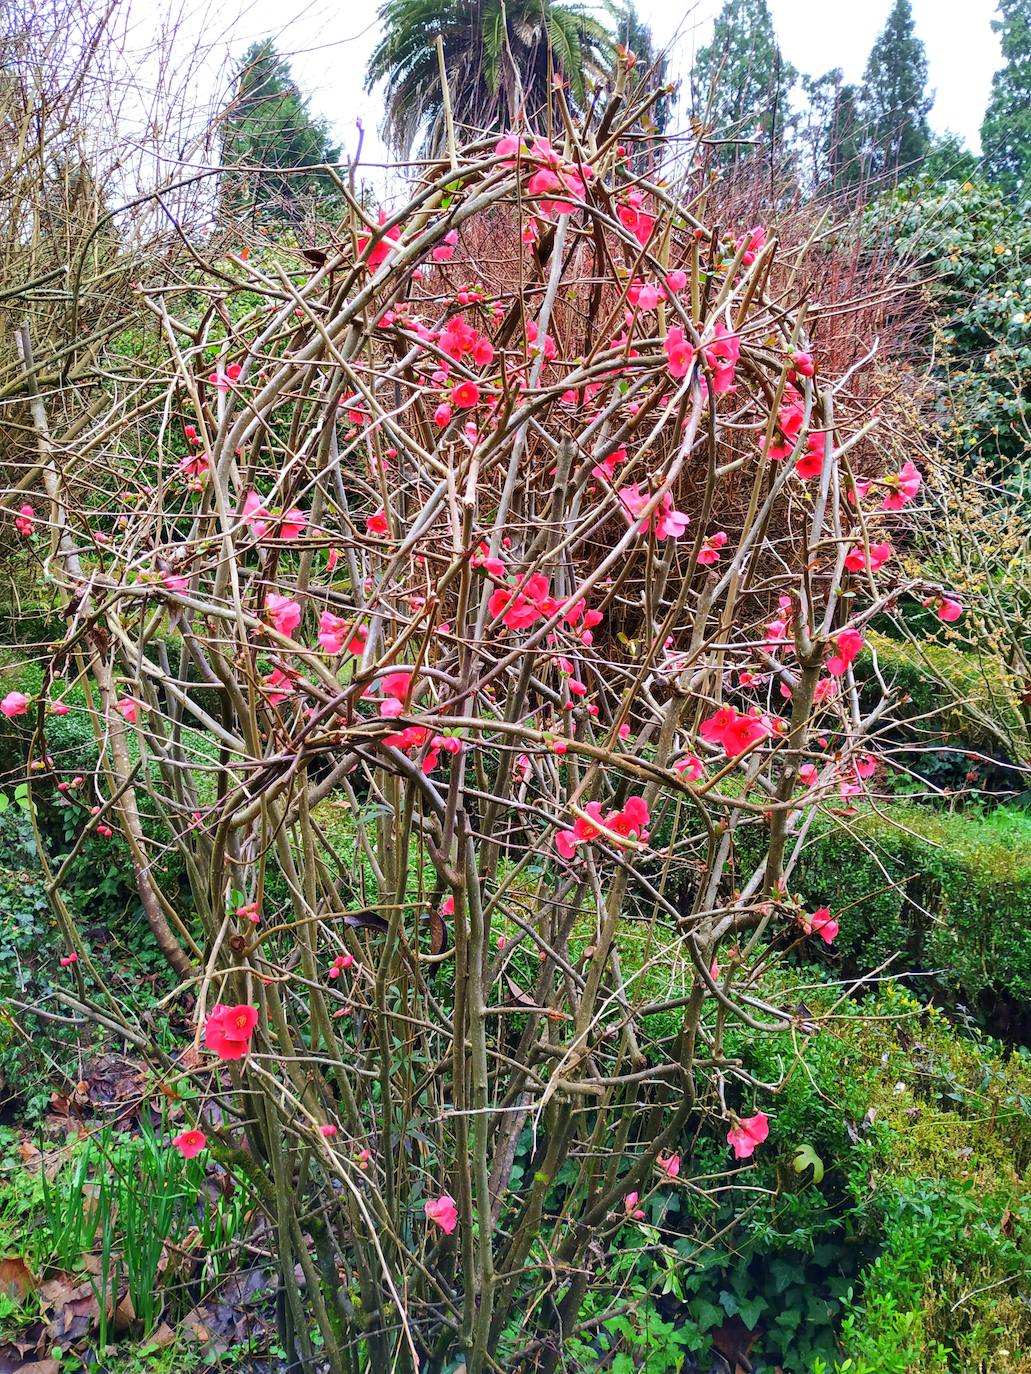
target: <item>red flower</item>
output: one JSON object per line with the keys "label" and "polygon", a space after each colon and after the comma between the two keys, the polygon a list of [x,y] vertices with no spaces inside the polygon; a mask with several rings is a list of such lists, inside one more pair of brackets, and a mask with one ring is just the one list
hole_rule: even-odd
{"label": "red flower", "polygon": [[173,1138],[172,1144],[181,1154],[186,1159],[194,1158],[206,1148],[207,1142],[205,1134],[200,1129],[190,1129],[182,1132]]}
{"label": "red flower", "polygon": [[474,408],[480,400],[480,391],[476,383],[468,380],[459,383],[452,389],[451,400],[455,407],[462,409]]}
{"label": "red flower", "polygon": [[800,457],[795,468],[796,475],[804,480],[819,476],[822,471],[826,455],[828,451],[830,436],[825,432],[817,432],[809,435],[806,445],[806,450]]}
{"label": "red flower", "polygon": [[226,1006],[217,1003],[205,1022],[204,1033],[206,1047],[225,1060],[238,1060],[243,1058],[249,1050],[251,1036],[258,1020],[258,1009],[250,1004]]}
{"label": "red flower", "polygon": [[370,535],[383,536],[387,535],[389,531],[389,524],[385,509],[381,508],[366,520],[366,530]]}
{"label": "red flower", "polygon": [[35,515],[34,508],[29,504],[23,504],[19,510],[19,514],[14,521],[17,532],[24,537],[32,536]]}
{"label": "red flower", "polygon": [[734,389],[735,370],[740,354],[740,338],[728,330],[722,321],[717,321],[714,328],[714,341],[704,349],[704,355],[707,363],[713,371],[713,390],[716,395],[728,393]]}
{"label": "red flower", "polygon": [[664,346],[667,357],[670,374],[675,378],[681,378],[687,375],[694,360],[694,348],[684,337],[683,329],[677,326],[672,326],[668,331]]}

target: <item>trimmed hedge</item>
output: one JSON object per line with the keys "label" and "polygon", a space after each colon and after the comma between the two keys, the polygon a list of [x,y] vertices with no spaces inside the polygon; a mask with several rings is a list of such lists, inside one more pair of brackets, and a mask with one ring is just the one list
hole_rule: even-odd
{"label": "trimmed hedge", "polygon": [[930,972],[941,989],[974,1003],[989,1003],[1001,996],[1019,1003],[1031,1004],[1031,815],[1001,808],[989,814],[931,812],[926,808],[895,803],[879,815],[864,809],[844,828],[814,828],[791,885],[811,906],[828,905],[839,915],[841,930],[834,946],[850,964],[868,971],[897,953],[903,955],[902,967]]}

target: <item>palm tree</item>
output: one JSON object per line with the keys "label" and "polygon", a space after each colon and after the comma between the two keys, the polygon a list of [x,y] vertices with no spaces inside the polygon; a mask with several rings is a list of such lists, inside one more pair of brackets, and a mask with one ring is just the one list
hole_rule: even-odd
{"label": "palm tree", "polygon": [[438,156],[445,145],[444,114],[436,41],[441,35],[454,119],[461,132],[475,135],[513,125],[521,114],[532,119],[549,105],[552,75],[562,74],[574,107],[586,104],[589,80],[603,76],[611,67],[615,41],[605,24],[588,12],[586,5],[555,0],[384,0],[378,13],[385,35],[371,55],[366,74],[366,90],[386,81],[384,136],[399,156],[409,156],[416,144],[428,156]]}

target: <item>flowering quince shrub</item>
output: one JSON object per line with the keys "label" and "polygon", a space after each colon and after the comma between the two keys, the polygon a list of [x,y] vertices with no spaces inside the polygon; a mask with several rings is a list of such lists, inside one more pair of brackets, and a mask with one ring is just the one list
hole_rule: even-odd
{"label": "flowering quince shrub", "polygon": [[[164,340],[161,362],[75,443],[110,499],[78,499],[40,437],[44,491],[19,512],[18,539],[52,543],[51,573],[73,611],[38,698],[11,692],[0,705],[26,739],[32,788],[61,787],[82,823],[126,847],[148,923],[196,1009],[179,1049],[151,1045],[161,1079],[196,1078],[198,1110],[168,1145],[188,1157],[231,1151],[274,1230],[283,1279],[282,1339],[306,1368],[318,1353],[332,1371],[370,1368],[557,1369],[600,1245],[640,1219],[654,1189],[691,1186],[693,1137],[718,1140],[729,1169],[796,1142],[777,1140],[777,1083],[753,1080],[722,1054],[727,1025],[792,1044],[795,1012],[764,1000],[758,970],[795,946],[833,953],[839,893],[811,912],[791,892],[810,817],[871,786],[890,695],[862,714],[854,680],[870,620],[903,593],[933,601],[953,620],[951,587],[905,578],[891,543],[898,519],[921,500],[921,470],[911,462],[886,471],[846,375],[824,375],[819,349],[779,286],[776,234],[745,228],[721,238],[693,216],[690,189],[632,179],[622,147],[640,111],[617,103],[555,142],[522,128],[469,149],[382,214],[352,204],[353,232],[315,273],[234,258],[210,280],[226,308],[185,318],[181,286],[140,288]],[[627,924],[644,922],[695,971],[674,1035],[654,1038],[644,982],[619,957]],[[79,671],[104,757],[90,788],[74,787],[45,756],[47,723]],[[50,886],[81,1013],[124,1024],[136,1045],[152,1034],[105,987],[55,883]],[[171,848],[182,857],[195,909],[184,914],[160,889],[154,860]],[[320,808],[330,800],[348,816],[348,849],[326,831]],[[742,867],[737,840],[762,834],[762,859]]]}

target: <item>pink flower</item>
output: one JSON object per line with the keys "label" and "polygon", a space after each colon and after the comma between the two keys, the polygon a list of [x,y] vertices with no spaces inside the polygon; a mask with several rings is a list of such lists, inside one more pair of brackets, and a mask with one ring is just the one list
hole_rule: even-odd
{"label": "pink flower", "polygon": [[815,366],[812,354],[808,352],[796,352],[793,356],[792,362],[794,371],[800,375],[809,378],[814,377]]}
{"label": "pink flower", "polygon": [[191,478],[200,478],[208,471],[208,460],[206,454],[187,454],[179,463],[179,471],[185,476]]}
{"label": "pink flower", "polygon": [[656,1166],[672,1180],[679,1176],[681,1165],[681,1160],[679,1154],[673,1154],[669,1156],[660,1155],[656,1161]]}
{"label": "pink flower", "polygon": [[258,1020],[258,1009],[250,1004],[240,1004],[232,1006],[216,1004],[205,1022],[204,1033],[206,1047],[225,1060],[238,1060],[243,1058],[249,1050],[251,1036]]}
{"label": "pink flower", "polygon": [[688,782],[697,782],[704,776],[705,771],[703,762],[694,754],[689,754],[675,762],[672,766],[673,770],[681,775]]}
{"label": "pink flower", "polygon": [[809,435],[806,444],[806,450],[800,457],[795,468],[795,472],[798,477],[804,480],[820,476],[830,444],[830,435],[825,432],[816,432]]}
{"label": "pink flower", "polygon": [[427,1218],[439,1227],[447,1235],[453,1234],[458,1224],[458,1215],[456,1202],[450,1195],[445,1193],[436,1199],[428,1199],[424,1205],[424,1211]]}
{"label": "pink flower", "polygon": [[677,326],[673,326],[668,330],[664,345],[671,377],[680,378],[686,376],[694,360],[694,346],[685,339],[683,329]]}
{"label": "pink flower", "polygon": [[442,402],[435,410],[433,416],[434,424],[440,428],[444,428],[451,422],[452,416],[452,408],[447,404]]}
{"label": "pink flower", "polygon": [[806,934],[819,934],[828,945],[832,944],[840,929],[839,923],[831,918],[829,908],[825,907],[819,909],[807,917],[802,917],[802,925]]}
{"label": "pink flower", "polygon": [[521,147],[525,153],[526,148],[521,135],[511,132],[502,137],[495,146],[495,155],[514,162],[519,154]]}
{"label": "pink flower", "polygon": [[646,246],[651,236],[656,219],[643,210],[643,194],[638,191],[631,191],[627,197],[626,203],[617,206],[617,216],[625,228],[636,237],[639,243]]}
{"label": "pink flower", "polygon": [[450,230],[444,237],[443,242],[435,247],[430,255],[435,263],[443,263],[451,260],[458,242],[458,231]]}
{"label": "pink flower", "polygon": [[728,728],[733,724],[737,714],[734,708],[729,705],[721,708],[712,716],[700,723],[699,730],[700,736],[708,742],[721,744]]}
{"label": "pink flower", "polygon": [[172,1144],[180,1153],[184,1159],[194,1158],[206,1148],[207,1142],[205,1134],[200,1129],[190,1129],[182,1132],[173,1138]]}
{"label": "pink flower", "polygon": [[688,277],[686,272],[680,269],[676,269],[666,274],[665,283],[669,291],[674,294],[677,294],[685,288],[688,281]]}
{"label": "pink flower", "polygon": [[284,513],[280,521],[278,532],[280,538],[284,540],[295,540],[300,536],[307,524],[307,515],[298,508],[292,508]]}
{"label": "pink flower", "polygon": [[386,536],[389,532],[388,518],[384,508],[381,508],[372,515],[366,519],[366,530],[368,534],[376,536]]}
{"label": "pink flower", "polygon": [[[669,538],[677,539],[684,533],[689,522],[689,516],[674,509],[672,495],[667,492],[663,496],[658,507],[652,511],[647,526],[659,541]],[[637,517],[643,512],[653,498],[649,494],[641,491],[637,482],[629,486],[619,489],[617,496],[629,517]],[[643,527],[639,523],[638,530]]]}
{"label": "pink flower", "polygon": [[827,659],[826,666],[828,672],[834,677],[840,677],[844,675],[848,668],[862,650],[864,646],[864,640],[859,632],[851,628],[846,628],[837,635],[836,640],[837,653]]}
{"label": "pink flower", "polygon": [[235,909],[235,915],[241,919],[247,919],[255,924],[259,923],[260,919],[257,900],[248,903],[242,904]]}
{"label": "pink flower", "polygon": [[294,694],[296,690],[292,678],[280,668],[276,668],[262,679],[263,689],[266,693],[270,705],[274,707],[280,704]]}
{"label": "pink flower", "polygon": [[646,1213],[637,1206],[639,1199],[639,1195],[637,1191],[632,1191],[627,1194],[624,1199],[624,1208],[628,1217],[635,1220],[643,1220]]}
{"label": "pink flower", "polygon": [[727,1139],[733,1150],[736,1159],[750,1158],[757,1146],[767,1139],[769,1132],[768,1118],[764,1113],[760,1112],[749,1118],[739,1120],[728,1132]]}
{"label": "pink flower", "polygon": [[919,471],[911,460],[907,460],[898,473],[886,478],[885,482],[889,489],[882,502],[881,509],[885,511],[900,511],[916,494],[921,484],[922,478]]}
{"label": "pink flower", "polygon": [[611,481],[614,477],[617,466],[627,460],[627,450],[621,446],[608,455],[592,468],[592,474],[596,479]]}
{"label": "pink flower", "polygon": [[713,390],[716,395],[728,393],[734,389],[735,370],[740,354],[740,338],[728,330],[722,321],[717,321],[714,328],[714,341],[704,349],[704,355],[707,363],[713,371]]}
{"label": "pink flower", "polygon": [[475,407],[480,399],[480,391],[476,383],[471,381],[462,381],[453,388],[451,394],[451,400],[454,406],[460,409],[467,409]]}
{"label": "pink flower", "polygon": [[746,245],[746,250],[742,257],[742,265],[749,266],[753,263],[758,252],[765,243],[767,231],[764,226],[758,225],[751,228],[746,235],[740,236],[735,243],[735,249],[739,250]]}
{"label": "pink flower", "polygon": [[611,815],[604,822],[606,828],[628,838],[639,837],[643,842],[647,837],[647,828],[650,819],[648,805],[642,796],[630,796],[621,810]]}
{"label": "pink flower", "polygon": [[24,537],[30,537],[33,533],[35,513],[33,507],[29,504],[24,504],[19,508],[19,513],[14,522],[17,532]]}
{"label": "pink flower", "polygon": [[224,372],[217,370],[209,374],[208,382],[220,391],[227,391],[230,383],[237,382],[242,374],[242,366],[238,364],[231,364],[225,368]]}
{"label": "pink flower", "polygon": [[515,588],[507,587],[496,590],[489,599],[488,608],[493,619],[501,616],[503,624],[510,629],[525,629],[532,625],[546,613],[546,606],[549,599],[549,581],[543,574],[536,574],[523,580]]}
{"label": "pink flower", "polygon": [[[368,254],[366,261],[367,266],[373,271],[383,263],[393,250],[395,242],[400,238],[400,227],[395,225],[385,233]],[[357,246],[358,254],[362,257],[372,240],[371,234],[358,237]],[[385,223],[387,218],[385,211],[379,210],[379,223],[381,227]]]}
{"label": "pink flower", "polygon": [[51,714],[61,716],[69,713],[70,709],[69,705],[63,701],[59,700],[48,703]]}
{"label": "pink flower", "polygon": [[241,512],[241,517],[244,523],[252,526],[256,539],[263,539],[268,529],[269,513],[265,507],[260,496],[254,492],[249,492],[244,500]]}
{"label": "pink flower", "polygon": [[331,1123],[325,1123],[319,1126],[320,1134],[326,1138],[332,1138],[338,1133],[338,1129],[336,1125]]}
{"label": "pink flower", "polygon": [[869,559],[862,545],[858,545],[852,548],[844,560],[844,567],[851,572],[860,572],[868,569],[871,572],[875,572],[892,557],[893,549],[889,542],[869,544]]}
{"label": "pink flower", "polygon": [[183,594],[187,592],[189,588],[189,579],[186,575],[166,573],[162,575],[162,582],[166,589],[175,594]]}
{"label": "pink flower", "polygon": [[360,626],[353,628],[351,623],[326,610],[321,613],[318,640],[320,646],[326,653],[337,654],[345,651],[356,656],[362,654],[368,633],[366,627]]}
{"label": "pink flower", "polygon": [[769,724],[760,714],[739,715],[724,734],[722,743],[728,757],[735,757],[745,752],[767,737],[771,732]]}
{"label": "pink flower", "polygon": [[936,613],[939,620],[945,623],[956,622],[963,614],[963,606],[957,601],[948,597],[943,597],[938,605]]}
{"label": "pink flower", "polygon": [[301,607],[296,601],[286,596],[274,593],[270,593],[267,599],[266,608],[270,622],[279,633],[289,637],[300,623],[302,616]]}
{"label": "pink flower", "polygon": [[115,703],[114,709],[129,723],[136,724],[139,704],[136,700],[130,697],[119,698]]}
{"label": "pink flower", "polygon": [[506,568],[504,562],[499,558],[490,556],[487,543],[481,543],[471,559],[472,567],[482,567],[493,579],[500,580],[506,576]]}
{"label": "pink flower", "polygon": [[698,563],[704,566],[710,566],[718,563],[720,556],[720,549],[725,546],[728,541],[728,535],[723,531],[718,531],[704,540],[698,556]]}
{"label": "pink flower", "polygon": [[5,717],[10,718],[21,715],[26,714],[29,706],[30,698],[21,692],[11,691],[0,702],[0,711]]}
{"label": "pink flower", "polygon": [[736,757],[772,733],[772,724],[768,718],[756,710],[740,716],[732,706],[722,708],[699,726],[699,734],[709,742],[721,744],[729,757]]}

